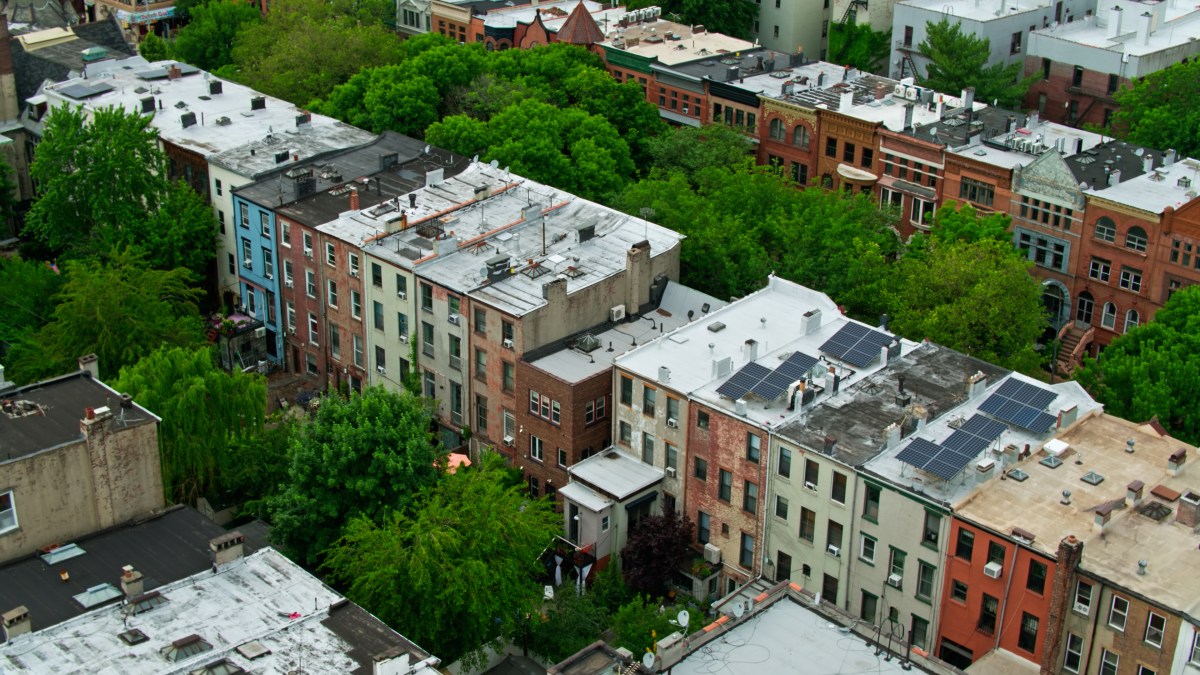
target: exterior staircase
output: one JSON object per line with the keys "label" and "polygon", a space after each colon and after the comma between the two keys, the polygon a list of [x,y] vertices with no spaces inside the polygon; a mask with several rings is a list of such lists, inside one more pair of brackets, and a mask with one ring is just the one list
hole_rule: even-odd
{"label": "exterior staircase", "polygon": [[1073,322],[1067,322],[1059,332],[1058,338],[1060,345],[1054,366],[1057,374],[1068,378],[1081,364],[1087,347],[1093,340],[1095,328],[1089,325],[1083,326],[1077,325]]}

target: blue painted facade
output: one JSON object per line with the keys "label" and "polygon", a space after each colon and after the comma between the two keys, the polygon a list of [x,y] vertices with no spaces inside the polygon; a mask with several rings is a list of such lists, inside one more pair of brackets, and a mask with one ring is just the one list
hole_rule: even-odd
{"label": "blue painted facade", "polygon": [[283,343],[284,339],[280,292],[283,272],[278,250],[275,213],[272,209],[266,208],[244,198],[235,191],[233,195],[233,217],[237,240],[240,301],[246,312],[265,323],[268,360],[277,365],[282,365],[284,357]]}

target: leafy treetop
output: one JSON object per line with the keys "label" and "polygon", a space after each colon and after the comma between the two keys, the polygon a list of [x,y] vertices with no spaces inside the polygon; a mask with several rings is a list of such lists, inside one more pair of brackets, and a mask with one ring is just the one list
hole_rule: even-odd
{"label": "leafy treetop", "polygon": [[1112,133],[1129,142],[1163,150],[1173,148],[1183,157],[1194,157],[1200,154],[1200,60],[1194,59],[1188,62],[1173,65],[1138,79],[1131,87],[1123,88],[1114,95],[1117,105],[1112,121]]}
{"label": "leafy treetop", "polygon": [[1001,107],[1017,108],[1032,80],[1020,77],[1023,65],[1020,61],[1011,64],[999,63],[988,65],[991,55],[989,40],[963,32],[960,23],[943,19],[937,23],[928,22],[926,39],[918,46],[920,54],[931,61],[926,67],[927,75],[919,80],[921,85],[942,92],[958,92],[968,87],[974,87],[976,100],[990,102],[997,101]]}

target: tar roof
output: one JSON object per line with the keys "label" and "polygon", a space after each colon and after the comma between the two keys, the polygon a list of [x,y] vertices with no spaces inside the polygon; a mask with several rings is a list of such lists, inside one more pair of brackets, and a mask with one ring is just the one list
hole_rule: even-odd
{"label": "tar roof", "polygon": [[[1200,576],[1195,575],[1197,549],[1200,539],[1194,528],[1175,522],[1176,514],[1189,491],[1200,492],[1200,476],[1192,464],[1196,459],[1196,448],[1159,433],[1151,424],[1140,425],[1108,415],[1097,415],[1079,424],[1058,438],[1068,447],[1059,454],[1061,463],[1055,469],[1042,464],[1049,454],[1036,451],[1018,466],[1029,477],[1023,480],[990,481],[956,509],[962,517],[1007,535],[1015,526],[1036,535],[1031,547],[1053,557],[1061,540],[1071,534],[1084,542],[1081,570],[1109,580],[1165,606],[1190,613],[1195,618],[1200,607]],[[1162,507],[1142,510],[1126,500],[1128,486],[1136,481],[1143,483],[1142,507],[1157,504]],[[1173,476],[1167,461],[1181,448],[1187,453],[1187,462],[1179,476]],[[1097,512],[1111,508],[1111,521],[1101,530],[1096,524]],[[1147,560],[1146,575],[1138,575],[1138,560]],[[1169,489],[1156,491],[1176,498],[1161,498],[1152,493],[1161,486]],[[1069,504],[1063,504],[1063,490],[1070,491]],[[1134,444],[1132,453],[1127,451],[1130,439]]]}
{"label": "tar roof", "polygon": [[565,382],[574,383],[610,370],[615,359],[640,344],[645,344],[692,321],[704,318],[707,313],[724,306],[724,302],[670,280],[658,306],[627,322],[618,323],[600,331],[592,330],[570,337],[526,357],[533,367],[540,369]]}
{"label": "tar roof", "polygon": [[1097,190],[1088,190],[1087,194],[1159,215],[1167,207],[1178,209],[1196,197],[1200,184],[1200,160],[1190,159],[1174,162],[1173,153],[1169,156],[1172,160],[1172,164],[1163,164],[1165,157],[1156,159],[1157,168],[1127,180],[1123,177],[1119,184]]}
{"label": "tar roof", "polygon": [[[803,65],[803,54],[790,55],[764,48],[755,48],[737,53],[712,55],[708,57],[698,57],[692,61],[671,66],[671,72],[679,72],[698,78],[705,78],[719,82],[726,82],[750,91],[761,91],[751,83],[761,81],[765,84],[774,82],[774,88],[778,90],[778,81],[782,76],[769,77],[770,73],[792,73],[791,68]],[[828,63],[832,67],[841,68]]]}
{"label": "tar roof", "polygon": [[[272,548],[266,548],[223,567],[220,571],[206,570],[157,589],[166,602],[131,616],[121,605],[109,605],[49,629],[18,637],[0,648],[0,668],[46,672],[123,673],[191,672],[224,659],[254,672],[293,672],[302,653],[305,668],[321,672],[372,673],[372,657],[393,649],[415,663],[429,656],[364,612],[344,619],[339,614],[351,606],[337,593]],[[135,628],[148,639],[131,645],[119,635]],[[191,653],[186,647],[197,638],[211,647]],[[177,649],[182,654],[174,660],[166,656]]]}
{"label": "tar roof", "polygon": [[113,389],[81,372],[3,392],[5,404],[0,413],[0,464],[82,439],[80,424],[88,408],[109,407],[117,418],[117,424],[125,428],[156,422],[157,417],[134,403],[130,409],[121,409],[121,395]]}
{"label": "tar roof", "polygon": [[617,500],[622,500],[660,481],[665,474],[662,470],[630,456],[614,448],[610,448],[571,466],[568,470],[573,481],[577,480]]}
{"label": "tar roof", "polygon": [[968,378],[980,372],[993,381],[1009,371],[933,343],[925,343],[853,385],[841,389],[838,395],[820,400],[804,416],[781,427],[777,432],[784,440],[799,444],[811,450],[824,451],[824,441],[827,436],[837,440],[829,454],[847,465],[856,466],[870,459],[885,448],[885,429],[892,424],[901,425],[912,412],[911,406],[900,397],[900,384],[913,400],[937,412],[950,410],[966,398]]}
{"label": "tar roof", "polygon": [[[175,506],[158,517],[137,523],[124,525],[71,542],[84,550],[85,554],[53,564],[46,564],[37,554],[0,566],[0,611],[7,611],[22,605],[28,608],[35,630],[40,630],[78,616],[87,611],[72,598],[96,585],[108,583],[118,588],[123,566],[131,565],[144,575],[144,589],[149,591],[209,568],[211,564],[208,544],[211,539],[225,534],[225,530],[190,507]],[[62,581],[59,574],[65,570],[69,575],[69,581]]]}
{"label": "tar roof", "polygon": [[905,133],[915,138],[945,145],[951,148],[961,148],[970,144],[973,136],[980,138],[993,138],[1025,126],[1028,118],[1022,113],[989,106],[968,112],[965,107],[945,108],[943,116],[925,124],[917,124]]}

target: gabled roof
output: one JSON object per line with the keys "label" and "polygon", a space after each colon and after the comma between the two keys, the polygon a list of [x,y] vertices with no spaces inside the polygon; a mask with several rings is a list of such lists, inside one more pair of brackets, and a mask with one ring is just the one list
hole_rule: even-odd
{"label": "gabled roof", "polygon": [[584,3],[580,1],[572,11],[557,33],[556,38],[558,42],[582,45],[590,45],[602,42],[605,38],[603,33],[585,7]]}
{"label": "gabled roof", "polygon": [[9,38],[19,104],[23,108],[26,100],[37,93],[45,81],[60,82],[78,75],[85,66],[81,53],[86,49],[99,46],[108,49],[111,57],[121,58],[135,55],[134,51],[125,41],[114,15],[107,19],[86,24],[72,26],[69,30],[74,34],[74,38],[41,48],[30,50],[26,48],[21,39],[21,33],[17,31]]}

